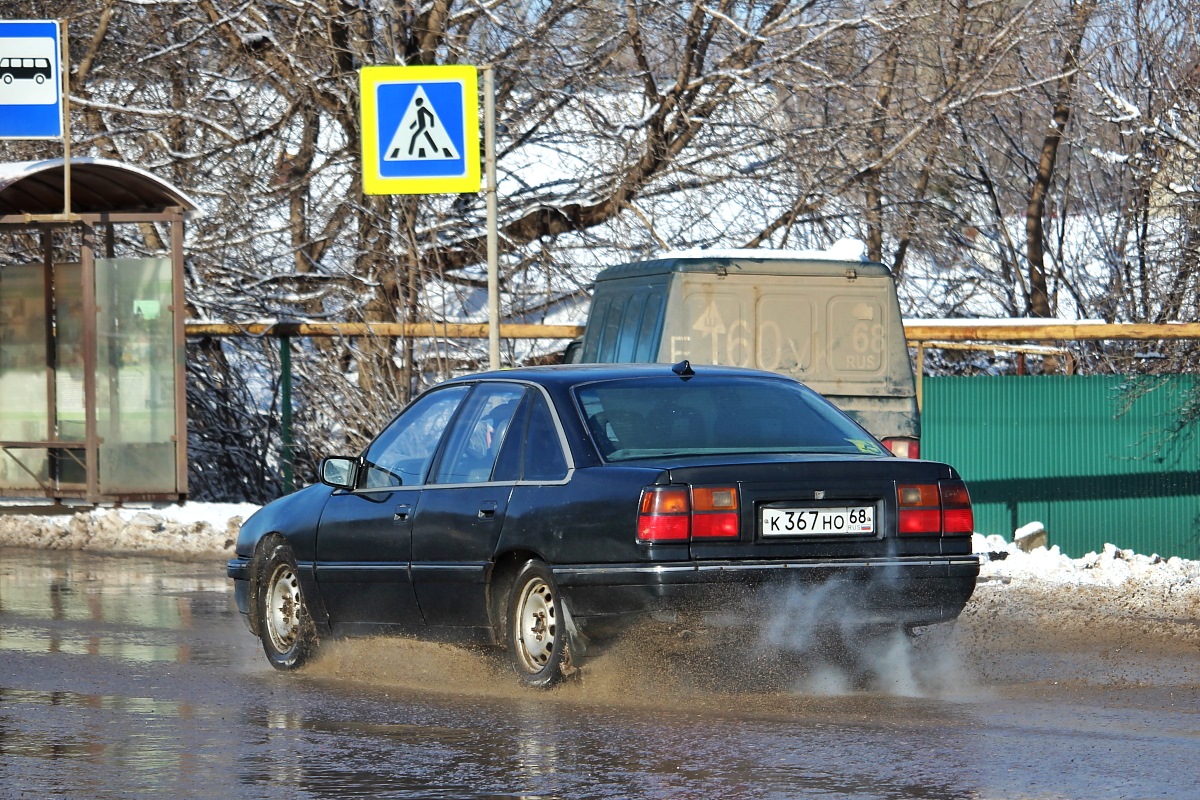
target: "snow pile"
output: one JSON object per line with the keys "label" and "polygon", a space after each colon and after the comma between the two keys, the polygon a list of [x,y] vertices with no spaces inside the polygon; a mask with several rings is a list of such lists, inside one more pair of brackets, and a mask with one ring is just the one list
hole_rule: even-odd
{"label": "snow pile", "polygon": [[240,523],[259,507],[249,504],[221,504],[193,503],[157,508],[102,508],[70,515],[0,514],[0,547],[18,547],[67,550],[84,550],[109,553],[143,553],[189,560],[201,560],[232,555]]}
{"label": "snow pile", "polygon": [[1157,555],[1145,556],[1107,543],[1101,553],[1092,552],[1074,559],[1062,553],[1057,545],[1048,548],[1039,547],[1027,553],[998,535],[984,536],[975,534],[973,550],[985,558],[981,568],[981,580],[998,580],[1006,583],[1034,581],[1063,585],[1117,588],[1129,582],[1153,585],[1165,591],[1194,589],[1200,591],[1200,561],[1190,561],[1175,557],[1165,559]]}
{"label": "snow pile", "polygon": [[1093,638],[1136,629],[1145,638],[1176,642],[1186,646],[1200,645],[1200,561],[1142,555],[1107,544],[1100,553],[1092,552],[1078,559],[1062,554],[1058,546],[1038,547],[1027,553],[1000,536],[975,535],[973,548],[983,559],[978,586],[963,615],[969,623],[1004,618],[1007,622],[1048,624],[1060,635]]}
{"label": "snow pile", "polygon": [[[1000,536],[975,535],[972,548],[983,559],[978,587],[963,615],[964,630],[994,633],[994,622],[1001,620],[1010,628],[1023,622],[1052,625],[1057,634],[1094,637],[1101,628],[1135,629],[1154,638],[1200,645],[1200,561],[1142,555],[1107,544],[1103,551],[1072,559],[1056,547],[1034,547],[1028,551]],[[201,560],[230,558],[241,522],[258,508],[249,504],[189,503],[172,507],[98,509],[67,516],[28,514],[0,514],[0,547],[16,547],[162,555],[178,559]]]}

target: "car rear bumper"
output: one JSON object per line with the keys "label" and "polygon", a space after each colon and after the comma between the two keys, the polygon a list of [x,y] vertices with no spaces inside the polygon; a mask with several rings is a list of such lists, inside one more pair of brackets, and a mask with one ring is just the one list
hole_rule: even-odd
{"label": "car rear bumper", "polygon": [[930,624],[956,618],[973,592],[979,570],[979,559],[972,555],[944,557],[902,557],[857,559],[736,562],[704,561],[654,564],[631,564],[554,567],[555,578],[566,595],[573,615],[585,623],[588,619],[651,612],[728,612],[741,602],[764,601],[783,607],[802,606],[839,614],[851,613],[872,621],[911,625]]}

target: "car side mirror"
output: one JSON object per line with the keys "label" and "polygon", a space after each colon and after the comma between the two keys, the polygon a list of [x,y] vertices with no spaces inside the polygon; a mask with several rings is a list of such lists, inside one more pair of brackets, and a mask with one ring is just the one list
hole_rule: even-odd
{"label": "car side mirror", "polygon": [[338,489],[350,490],[354,488],[356,482],[359,459],[351,457],[328,457],[323,459],[320,464],[320,478],[321,482]]}

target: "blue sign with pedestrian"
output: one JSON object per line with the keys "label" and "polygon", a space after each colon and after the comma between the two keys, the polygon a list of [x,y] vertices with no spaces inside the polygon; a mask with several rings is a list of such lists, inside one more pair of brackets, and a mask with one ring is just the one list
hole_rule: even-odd
{"label": "blue sign with pedestrian", "polygon": [[60,63],[59,25],[56,21],[0,21],[0,138],[39,139],[56,139],[63,137],[63,120]]}
{"label": "blue sign with pedestrian", "polygon": [[476,72],[473,67],[456,65],[433,67],[364,67],[361,72],[364,190],[369,194],[456,193],[478,191],[480,185],[478,141],[478,106]]}
{"label": "blue sign with pedestrian", "polygon": [[382,84],[377,87],[378,121],[382,144],[380,173],[382,177],[459,177],[465,175],[462,85],[457,82],[424,82],[409,84]]}

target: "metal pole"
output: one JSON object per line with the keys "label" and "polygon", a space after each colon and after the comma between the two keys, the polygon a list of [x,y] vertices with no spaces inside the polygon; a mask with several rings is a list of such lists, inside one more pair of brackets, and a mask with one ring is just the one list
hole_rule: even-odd
{"label": "metal pole", "polygon": [[500,304],[499,299],[497,211],[496,161],[495,150],[495,121],[494,66],[488,65],[481,68],[484,74],[485,132],[485,169],[487,176],[486,200],[487,206],[487,266],[489,333],[489,367],[494,370],[500,368]]}
{"label": "metal pole", "polygon": [[61,32],[60,42],[61,52],[60,62],[62,75],[61,80],[63,119],[64,163],[64,217],[69,219],[71,214],[71,141],[69,91],[69,63],[68,22],[64,20],[58,20]]}
{"label": "metal pole", "polygon": [[916,399],[918,412],[923,411],[923,378],[925,359],[925,342],[920,342],[917,347],[916,389]]}
{"label": "metal pole", "polygon": [[82,339],[84,366],[83,376],[84,390],[86,500],[97,503],[100,494],[99,471],[99,457],[100,435],[98,429],[98,410],[97,373],[99,354],[97,327],[98,323],[95,258],[95,227],[88,222],[80,225],[81,236],[80,264],[81,268],[83,325]]}
{"label": "metal pole", "polygon": [[172,343],[174,379],[174,432],[176,475],[175,488],[181,500],[185,499],[188,493],[187,424],[186,315],[183,248],[185,231],[183,209],[174,209],[170,221],[170,239],[172,272]]}

